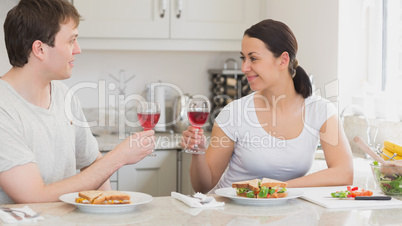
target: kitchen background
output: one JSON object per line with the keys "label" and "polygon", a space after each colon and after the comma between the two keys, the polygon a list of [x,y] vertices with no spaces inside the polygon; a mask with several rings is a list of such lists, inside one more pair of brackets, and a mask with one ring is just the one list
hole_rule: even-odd
{"label": "kitchen background", "polygon": [[[158,40],[154,39],[155,44],[145,47],[150,50],[139,50],[135,49],[129,50],[114,50],[107,46],[102,46],[87,48],[84,38],[78,37],[83,52],[76,57],[72,78],[64,82],[70,86],[83,82],[96,82],[100,80],[113,81],[109,74],[117,75],[122,68],[128,76],[134,74],[135,78],[131,81],[127,87],[126,93],[142,93],[146,85],[152,82],[160,81],[173,83],[179,86],[185,93],[209,95],[210,82],[208,76],[208,69],[215,68],[222,68],[226,59],[233,58],[240,64],[239,54],[240,50],[240,42],[244,29],[238,31],[236,43],[237,48],[232,51],[203,51],[181,50],[177,51],[171,50],[158,50]],[[315,75],[316,87],[320,89],[326,89],[325,85],[335,83],[339,80],[338,64],[339,46],[338,42],[339,30],[339,1],[329,1],[309,0],[303,2],[287,0],[265,1],[254,0],[250,2],[259,2],[264,5],[265,12],[261,13],[257,11],[252,13],[257,15],[261,18],[273,18],[287,23],[293,30],[299,42],[299,49],[298,58],[300,63],[309,73]],[[87,108],[98,107],[98,94],[96,90],[88,88],[77,92],[83,106]],[[3,40],[0,44],[0,74],[4,74],[10,68]],[[16,0],[1,0],[0,18],[3,23],[7,11],[19,1]],[[327,96],[337,98],[337,88],[333,88]],[[229,8],[232,1],[223,1]],[[114,44],[125,41],[116,39]],[[117,5],[119,5],[116,1],[109,1]],[[258,17],[253,23],[259,21]],[[4,34],[1,32],[2,41]],[[169,48],[164,45],[163,49]],[[131,1],[121,1],[126,3]]]}
{"label": "kitchen background", "polygon": [[[227,59],[234,58],[241,67],[240,54],[241,48],[240,43],[244,29],[263,19],[268,18],[283,21],[294,31],[300,48],[297,57],[300,65],[314,78],[315,93],[332,101],[338,108],[340,113],[347,124],[345,129],[349,139],[360,134],[364,139],[375,136],[376,129],[380,127],[376,142],[389,138],[402,139],[402,127],[400,122],[402,110],[394,106],[402,106],[401,100],[397,95],[385,96],[381,93],[381,32],[381,1],[363,0],[333,0],[329,1],[315,0],[204,0],[199,2],[187,0],[120,0],[116,1],[74,0],[73,2],[85,20],[79,27],[80,35],[78,41],[83,52],[76,56],[72,77],[64,82],[71,87],[81,87],[76,93],[80,99],[89,121],[96,120],[102,110],[107,112],[116,107],[117,97],[120,93],[119,88],[124,88],[124,95],[139,94],[144,96],[150,83],[163,82],[176,85],[185,93],[192,95],[199,94],[211,96],[211,84],[209,70],[222,68]],[[207,27],[182,24],[177,16],[181,12],[181,19],[200,19],[207,24],[215,19],[217,23],[223,23],[227,20],[240,21],[240,26],[224,26],[214,29],[218,33],[226,29],[228,37],[222,39],[214,38],[214,33]],[[6,73],[10,67],[3,41],[0,41],[0,75]],[[14,0],[0,0],[0,21],[4,22],[6,14],[18,1]],[[166,92],[166,106],[171,107],[176,93]],[[363,154],[352,144],[353,152],[359,157]],[[343,117],[347,115],[361,115],[361,108],[366,117]],[[149,20],[149,15],[161,25],[154,26]],[[105,127],[94,126],[93,130],[100,133]],[[123,80],[133,78],[127,82],[119,84],[114,78]],[[127,115],[133,114],[132,108],[127,107]],[[4,34],[1,30],[0,39],[4,41]],[[368,123],[373,128],[367,133]],[[179,24],[183,29],[178,29],[175,23]],[[158,15],[164,13],[165,20]],[[348,107],[352,104],[360,108]],[[128,24],[137,18],[136,23]],[[100,92],[102,86],[106,92]],[[177,12],[181,6],[183,11]]]}

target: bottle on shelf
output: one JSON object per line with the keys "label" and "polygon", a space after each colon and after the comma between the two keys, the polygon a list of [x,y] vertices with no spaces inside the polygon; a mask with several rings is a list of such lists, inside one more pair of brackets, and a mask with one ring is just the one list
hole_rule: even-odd
{"label": "bottle on shelf", "polygon": [[213,94],[216,95],[220,95],[224,94],[225,90],[226,89],[222,86],[218,85],[219,86],[214,86],[212,90]]}
{"label": "bottle on shelf", "polygon": [[225,82],[225,77],[220,74],[217,74],[213,76],[212,81],[215,85],[223,85]]}
{"label": "bottle on shelf", "polygon": [[238,83],[237,85],[237,79],[233,78],[229,78],[229,76],[226,80],[226,86],[235,87],[237,87]]}

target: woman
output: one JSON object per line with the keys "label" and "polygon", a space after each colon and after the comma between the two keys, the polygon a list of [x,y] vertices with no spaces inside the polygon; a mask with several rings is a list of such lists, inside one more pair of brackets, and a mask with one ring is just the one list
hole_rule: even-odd
{"label": "woman", "polygon": [[[265,177],[288,182],[288,187],[303,187],[345,185],[353,183],[353,167],[351,150],[338,119],[337,110],[333,104],[326,100],[316,96],[311,96],[312,90],[311,84],[307,75],[296,59],[297,47],[296,38],[288,26],[281,22],[270,20],[264,20],[245,31],[242,43],[241,57],[242,61],[242,71],[246,76],[251,88],[255,92],[229,104],[222,110],[215,120],[208,149],[205,144],[205,138],[201,129],[196,135],[197,129],[190,126],[183,134],[181,146],[192,148],[196,143],[201,150],[206,150],[206,155],[193,155],[190,170],[192,185],[195,191],[206,193],[214,188],[231,187],[232,182]],[[306,175],[313,163],[314,155],[319,139],[323,148],[328,169]]]}

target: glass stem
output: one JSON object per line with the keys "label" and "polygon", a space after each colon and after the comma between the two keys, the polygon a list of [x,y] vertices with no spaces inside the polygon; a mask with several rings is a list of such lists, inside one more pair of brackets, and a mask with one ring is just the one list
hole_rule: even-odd
{"label": "glass stem", "polygon": [[[194,144],[194,148],[192,149],[198,150],[198,144]],[[199,131],[200,127],[195,127],[197,128],[197,132],[196,130],[195,134],[198,135],[198,131]]]}

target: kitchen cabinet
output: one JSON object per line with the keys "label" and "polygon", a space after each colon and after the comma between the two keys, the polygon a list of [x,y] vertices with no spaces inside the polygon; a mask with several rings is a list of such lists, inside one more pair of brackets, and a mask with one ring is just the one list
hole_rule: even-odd
{"label": "kitchen cabinet", "polygon": [[79,29],[80,44],[82,49],[115,49],[150,50],[197,50],[238,51],[240,47],[240,41],[245,29],[262,19],[264,2],[260,0],[206,0],[200,1],[192,0],[75,0],[72,2],[84,19],[80,24]]}
{"label": "kitchen cabinet", "polygon": [[160,17],[159,13],[159,9],[163,7],[161,3],[164,1],[156,0],[74,0],[73,3],[84,20],[80,22],[79,29],[79,37],[82,38],[168,38],[169,32],[169,12],[167,11],[165,17]]}
{"label": "kitchen cabinet", "polygon": [[124,166],[118,170],[118,190],[125,191],[133,191],[146,193],[155,197],[158,196],[170,196],[171,191],[176,191],[177,187],[177,150],[158,150],[154,152],[157,156],[148,156],[136,164]]}
{"label": "kitchen cabinet", "polygon": [[181,171],[178,173],[181,173],[181,193],[187,195],[191,195],[195,193],[193,189],[191,184],[190,171],[190,167],[192,155],[185,153],[181,152],[178,154],[181,154],[181,160],[182,162],[181,167]]}

